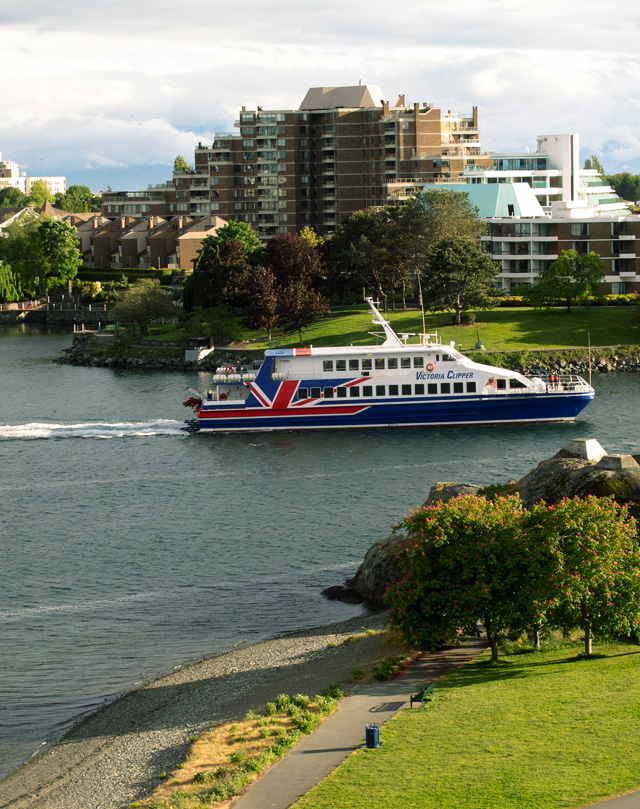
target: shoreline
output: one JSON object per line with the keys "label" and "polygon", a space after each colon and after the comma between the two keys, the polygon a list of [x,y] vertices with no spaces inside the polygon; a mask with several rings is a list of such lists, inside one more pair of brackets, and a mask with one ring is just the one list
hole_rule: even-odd
{"label": "shoreline", "polygon": [[0,807],[14,809],[126,809],[132,801],[146,797],[159,784],[158,773],[172,771],[185,757],[191,738],[215,726],[241,718],[249,710],[258,710],[280,693],[316,693],[334,681],[351,680],[351,670],[394,654],[383,634],[366,635],[350,644],[343,641],[350,636],[383,627],[387,611],[367,613],[341,622],[280,635],[251,645],[233,647],[228,651],[183,666],[134,689],[83,718],[58,741],[36,755],[0,782]]}

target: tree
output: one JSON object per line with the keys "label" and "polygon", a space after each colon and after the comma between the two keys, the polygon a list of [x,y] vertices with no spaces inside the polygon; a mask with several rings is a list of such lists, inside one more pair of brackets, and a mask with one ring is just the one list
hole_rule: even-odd
{"label": "tree", "polygon": [[289,324],[290,328],[298,331],[300,344],[302,345],[302,329],[310,325],[315,319],[328,311],[328,301],[316,290],[303,281],[299,280],[287,285],[280,295],[278,307],[281,319]]}
{"label": "tree", "polygon": [[169,295],[159,288],[159,281],[155,279],[140,279],[137,285],[125,291],[111,313],[115,319],[131,324],[139,326],[142,335],[147,334],[149,323],[158,318],[173,318],[176,314],[175,306]]}
{"label": "tree", "polygon": [[433,245],[421,275],[424,301],[430,310],[453,309],[455,313],[455,325],[462,323],[462,313],[472,308],[489,308],[495,305],[496,298],[494,281],[499,268],[488,255],[482,252],[479,247],[471,238],[463,236],[449,236],[441,239]]}
{"label": "tree", "polygon": [[439,649],[443,644],[459,644],[468,637],[480,635],[479,622],[483,624],[494,660],[498,659],[498,638],[501,631],[527,623],[534,613],[534,604],[543,598],[541,588],[547,587],[543,577],[535,575],[536,568],[545,569],[545,564],[537,564],[538,557],[548,556],[548,551],[523,537],[520,527],[523,511],[518,496],[488,500],[472,496],[462,496],[451,501],[417,509],[404,518],[396,528],[404,528],[407,538],[399,563],[402,578],[388,589],[385,600],[390,607],[389,621],[412,646],[429,650]]}
{"label": "tree", "polygon": [[279,320],[288,324],[289,328],[297,329],[302,344],[302,329],[311,324],[317,316],[327,311],[328,303],[317,289],[322,273],[322,265],[318,249],[305,237],[289,233],[275,236],[268,243],[265,249],[264,258],[265,267],[271,272],[275,280],[275,290]]}
{"label": "tree", "polygon": [[47,201],[52,202],[54,197],[52,192],[47,183],[43,180],[38,180],[31,185],[29,196],[30,203],[37,207],[42,207]]}
{"label": "tree", "polygon": [[65,193],[57,193],[54,198],[54,203],[55,207],[71,212],[99,212],[101,209],[101,200],[99,196],[94,196],[89,187],[85,185],[72,185],[67,189]]}
{"label": "tree", "polygon": [[566,250],[561,253],[558,259],[545,268],[541,269],[536,280],[526,293],[533,305],[538,307],[551,306],[558,299],[564,300],[569,313],[572,306],[586,300],[589,296],[602,297],[600,284],[605,274],[605,263],[594,251],[582,256],[573,250]]}
{"label": "tree", "polygon": [[82,263],[82,255],[80,251],[76,228],[67,221],[58,221],[43,217],[40,221],[37,229],[42,251],[45,273],[49,287],[59,285],[75,278]]}
{"label": "tree", "polygon": [[272,340],[272,331],[279,322],[280,316],[277,285],[275,276],[271,270],[259,264],[250,273],[248,284],[250,303],[247,321],[250,327],[267,331],[269,345]]}
{"label": "tree", "polygon": [[552,621],[559,626],[580,626],[584,632],[585,654],[592,654],[592,639],[610,637],[619,634],[629,635],[640,630],[640,547],[637,540],[635,520],[629,516],[627,507],[618,505],[612,497],[598,498],[590,496],[585,499],[575,498],[563,500],[555,506],[548,506],[542,501],[535,505],[527,521],[532,545],[546,543],[556,559],[555,592],[549,602]]}
{"label": "tree", "polygon": [[233,221],[218,230],[215,236],[208,236],[204,240],[192,274],[185,283],[183,298],[185,309],[189,311],[198,307],[207,308],[223,303],[240,305],[246,302],[248,273],[251,266],[257,263],[261,258],[262,250],[258,237],[248,224]]}
{"label": "tree", "polygon": [[640,176],[636,175],[632,175],[628,172],[625,172],[607,176],[605,179],[613,188],[616,193],[624,200],[635,202],[640,200]]}
{"label": "tree", "polygon": [[389,297],[398,285],[404,263],[402,251],[405,243],[399,238],[398,230],[385,210],[364,209],[353,213],[336,231],[335,235],[325,242],[325,253],[328,265],[327,284],[330,293],[343,297],[345,292],[361,294],[363,288],[374,292],[380,299]]}
{"label": "tree", "polygon": [[400,221],[406,234],[414,243],[414,249],[423,260],[434,245],[444,238],[453,236],[466,237],[477,243],[488,226],[478,215],[478,209],[470,200],[467,192],[436,189],[427,189],[408,200],[406,204],[398,209]]}
{"label": "tree", "polygon": [[5,228],[5,236],[0,241],[0,259],[7,263],[11,270],[13,287],[20,297],[46,294],[50,288],[63,284],[75,278],[83,260],[79,249],[76,229],[70,223],[42,217],[38,220],[32,215],[26,214]]}
{"label": "tree", "polygon": [[584,165],[584,169],[595,170],[600,174],[604,176],[604,169],[597,156],[594,153],[591,157],[586,159]]}
{"label": "tree", "polygon": [[0,190],[0,207],[10,207],[19,208],[26,207],[30,199],[25,194],[17,188],[11,187],[6,187],[1,189]]}
{"label": "tree", "polygon": [[174,161],[173,173],[187,173],[191,174],[194,173],[194,169],[182,155],[178,155]]}

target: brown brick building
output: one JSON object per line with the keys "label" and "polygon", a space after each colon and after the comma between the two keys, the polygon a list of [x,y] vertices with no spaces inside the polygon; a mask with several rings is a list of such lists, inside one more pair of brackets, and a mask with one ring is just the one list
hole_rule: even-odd
{"label": "brown brick building", "polygon": [[385,204],[409,195],[431,182],[448,182],[457,179],[467,165],[492,165],[491,159],[481,157],[476,107],[467,115],[446,114],[429,103],[406,105],[402,94],[392,106],[376,85],[359,86],[310,88],[298,110],[249,110],[243,107],[235,124],[239,132],[216,135],[210,147],[199,143],[195,151],[195,173],[175,173],[173,181],[138,192],[104,192],[103,197],[104,216],[220,216],[225,219],[248,222],[263,239],[284,232],[297,232],[308,224],[325,237],[354,210]]}

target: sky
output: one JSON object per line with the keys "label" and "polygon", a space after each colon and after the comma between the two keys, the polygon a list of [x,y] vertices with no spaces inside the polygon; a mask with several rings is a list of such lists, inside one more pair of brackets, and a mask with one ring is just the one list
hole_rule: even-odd
{"label": "sky", "polygon": [[93,190],[135,190],[170,179],[174,158],[181,153],[192,163],[196,143],[210,144],[215,132],[233,132],[240,108],[297,109],[309,87],[378,84],[392,104],[403,93],[407,104],[426,102],[463,115],[477,105],[482,151],[534,151],[538,134],[579,133],[582,156],[597,155],[608,174],[626,170],[640,174],[640,1],[634,0],[404,0],[401,4],[376,0],[328,0],[313,4],[305,0],[191,0],[183,4],[163,0],[111,0],[107,3],[37,0],[26,3],[0,0],[0,51],[4,65],[0,109],[0,154],[18,163],[29,176],[65,175],[69,184],[86,184]]}

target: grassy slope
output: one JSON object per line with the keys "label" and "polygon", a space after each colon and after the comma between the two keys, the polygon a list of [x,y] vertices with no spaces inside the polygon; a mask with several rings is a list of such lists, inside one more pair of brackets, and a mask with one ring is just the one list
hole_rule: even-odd
{"label": "grassy slope", "polygon": [[[640,328],[634,321],[635,307],[581,307],[569,313],[562,309],[538,310],[523,308],[477,311],[477,323],[472,326],[452,327],[450,312],[426,315],[426,330],[431,333],[437,330],[442,341],[448,343],[452,340],[466,351],[474,349],[478,334],[487,349],[493,351],[510,351],[565,347],[586,347],[590,338],[591,346],[640,345]],[[367,333],[372,327],[370,312],[363,310],[357,313],[352,310],[342,316],[337,312],[303,330],[303,344],[317,346],[362,345],[375,343],[376,339]],[[419,333],[423,330],[421,314],[415,310],[389,312],[388,317],[397,332]],[[249,348],[261,350],[268,347],[264,334],[241,327],[238,336]],[[172,340],[183,340],[182,330],[166,326],[152,329],[147,339]],[[274,347],[297,347],[299,343],[297,332],[284,335],[274,332]]]}
{"label": "grassy slope", "polygon": [[471,809],[494,807],[501,809],[554,809],[574,807],[640,787],[640,747],[637,743],[637,730],[640,720],[640,651],[637,646],[609,645],[596,649],[606,656],[589,660],[577,658],[578,647],[541,653],[513,655],[496,666],[487,665],[486,658],[455,671],[437,684],[435,703],[423,710],[405,710],[381,729],[382,748],[357,751],[333,774],[295,805],[299,809]]}
{"label": "grassy slope", "polygon": [[[428,333],[437,330],[442,341],[447,343],[453,340],[465,351],[471,350],[477,341],[477,330],[487,350],[508,351],[558,347],[587,347],[589,334],[592,346],[635,345],[640,344],[640,329],[634,321],[634,307],[594,307],[576,309],[569,313],[562,309],[540,310],[522,308],[512,309],[499,309],[477,312],[478,322],[473,326],[452,327],[450,313],[427,314],[426,325]],[[372,327],[370,313],[363,312],[342,317],[332,317],[319,321],[303,331],[304,345],[327,346],[371,343],[375,340],[366,331]],[[422,332],[421,314],[415,311],[407,312],[389,312],[389,319],[397,332]],[[299,343],[297,334],[273,337],[280,347],[296,347]],[[262,341],[251,347],[261,348],[268,346]]]}

